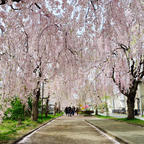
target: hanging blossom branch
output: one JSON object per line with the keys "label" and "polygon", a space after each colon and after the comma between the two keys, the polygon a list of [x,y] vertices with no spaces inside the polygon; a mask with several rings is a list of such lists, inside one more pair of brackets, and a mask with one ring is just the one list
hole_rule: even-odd
{"label": "hanging blossom branch", "polygon": [[138,66],[135,60],[133,60],[135,59],[131,57],[131,59],[129,55],[130,47],[127,47],[126,45],[119,43],[118,46],[119,44],[119,48],[116,48],[115,51],[114,49],[112,53],[115,55],[116,55],[118,49],[119,50],[123,50],[124,54],[126,58],[129,70],[129,72],[132,76],[133,78],[138,80],[139,81],[144,75],[144,61],[142,53],[140,56],[140,60],[138,64]]}
{"label": "hanging blossom branch", "polygon": [[[10,1],[10,5],[8,5],[12,8],[11,9],[16,11],[19,10],[23,10],[21,8],[17,8],[14,6],[13,5],[14,2],[18,3],[22,1],[23,0],[12,0]],[[29,7],[30,8],[34,5],[39,9],[41,9],[41,7],[38,3],[34,2],[36,3],[32,2]],[[7,0],[0,0],[0,5],[2,5],[9,4],[9,1]]]}
{"label": "hanging blossom branch", "polygon": [[128,96],[128,92],[127,92],[121,87],[121,83],[119,79],[118,83],[115,78],[115,64],[112,68],[112,73],[111,77],[113,81],[118,87],[121,93],[127,96]]}
{"label": "hanging blossom branch", "polygon": [[[113,50],[112,55],[113,55],[117,56],[118,54],[118,50],[122,50],[124,55],[126,59],[126,61],[128,65],[128,69],[129,69],[128,73],[131,77],[131,82],[132,82],[129,88],[129,90],[124,90],[124,89],[121,85],[121,80],[117,81],[116,82],[115,75],[115,63],[112,68],[112,73],[111,78],[112,78],[114,83],[118,86],[121,93],[127,96],[129,96],[131,92],[132,92],[136,89],[139,82],[140,82],[144,75],[144,60],[142,55],[141,53],[140,59],[138,64],[135,59],[132,57],[130,55],[129,50],[130,52],[130,47],[127,47],[127,46],[123,44],[119,44],[119,48],[115,48],[117,49]],[[120,74],[119,72],[119,76],[120,78]]]}

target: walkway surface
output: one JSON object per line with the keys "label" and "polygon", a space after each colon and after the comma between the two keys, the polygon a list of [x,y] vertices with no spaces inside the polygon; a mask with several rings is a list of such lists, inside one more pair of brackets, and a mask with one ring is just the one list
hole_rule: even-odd
{"label": "walkway surface", "polygon": [[78,116],[70,117],[63,116],[55,120],[43,127],[37,131],[26,137],[21,141],[17,144],[111,144],[116,143],[114,144],[119,144],[118,142],[114,141],[102,134],[93,127],[86,122],[85,123],[85,119],[87,120],[94,121],[92,122],[99,120],[94,117],[87,118]]}
{"label": "walkway surface", "polygon": [[88,120],[88,122],[89,122],[95,126],[103,130],[108,134],[113,135],[115,137],[119,138],[129,144],[144,144],[144,127],[134,125],[123,122],[113,120],[103,119],[98,119],[100,120],[96,119],[98,120]]}

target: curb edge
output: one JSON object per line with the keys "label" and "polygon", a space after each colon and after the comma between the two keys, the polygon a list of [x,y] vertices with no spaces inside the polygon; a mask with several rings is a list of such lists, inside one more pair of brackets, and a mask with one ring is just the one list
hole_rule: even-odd
{"label": "curb edge", "polygon": [[128,144],[130,143],[118,137],[113,135],[106,130],[105,130],[100,127],[95,125],[87,120],[85,120],[86,122],[92,125],[97,128],[101,131],[107,134],[119,142],[124,144]]}
{"label": "curb edge", "polygon": [[27,136],[31,134],[37,130],[51,122],[56,119],[61,117],[60,115],[59,117],[50,119],[49,121],[43,124],[36,128],[25,134],[13,142],[12,144],[16,144],[26,137]]}

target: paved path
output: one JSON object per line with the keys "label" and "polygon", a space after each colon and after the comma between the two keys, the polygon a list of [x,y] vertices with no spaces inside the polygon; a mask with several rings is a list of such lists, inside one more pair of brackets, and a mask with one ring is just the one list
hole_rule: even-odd
{"label": "paved path", "polygon": [[98,120],[89,120],[89,122],[95,126],[97,126],[97,127],[102,129],[109,134],[114,136],[115,137],[119,138],[125,142],[129,144],[144,144],[144,127],[139,126],[126,123],[126,122],[115,121],[113,120],[104,119],[100,119]]}
{"label": "paved path", "polygon": [[17,144],[112,144],[117,142],[114,142],[107,137],[101,134],[94,128],[84,121],[84,119],[93,119],[93,118],[86,118],[78,116],[73,117],[69,117],[63,116],[59,118],[50,123],[29,136],[25,138]]}

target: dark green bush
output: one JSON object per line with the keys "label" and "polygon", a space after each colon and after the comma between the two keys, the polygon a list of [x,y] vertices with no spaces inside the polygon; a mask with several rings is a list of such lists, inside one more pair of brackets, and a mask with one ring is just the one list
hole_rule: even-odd
{"label": "dark green bush", "polygon": [[85,114],[83,115],[88,116],[93,115],[91,114],[95,112],[92,110],[84,110],[86,111],[81,111],[80,114]]}
{"label": "dark green bush", "polygon": [[21,102],[19,98],[15,97],[17,98],[14,98],[11,102],[11,108],[8,108],[6,112],[5,113],[4,119],[19,120],[24,120],[24,106]]}

